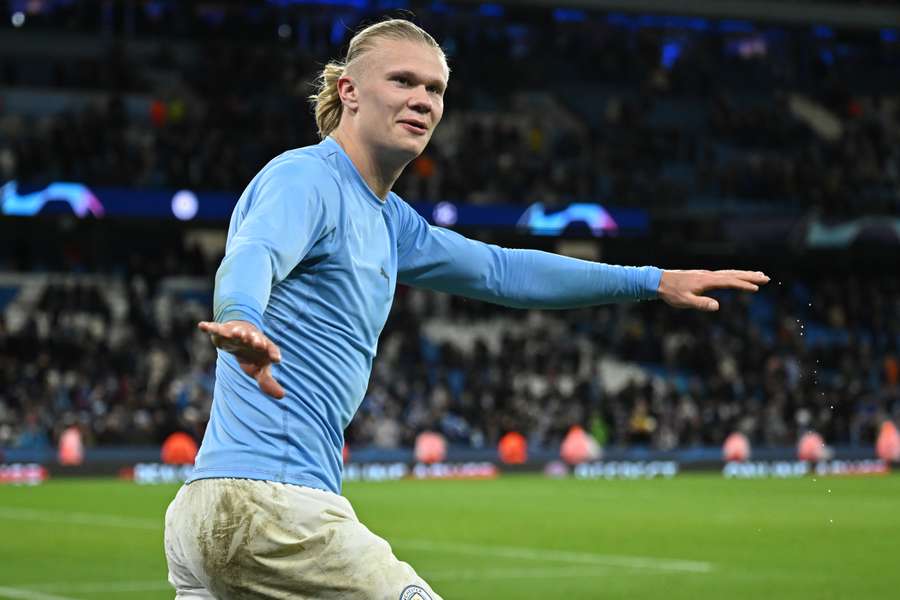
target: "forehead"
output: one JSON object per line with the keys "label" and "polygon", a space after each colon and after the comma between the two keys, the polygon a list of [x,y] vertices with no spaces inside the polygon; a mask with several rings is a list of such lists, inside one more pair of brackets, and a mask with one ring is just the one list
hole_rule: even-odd
{"label": "forehead", "polygon": [[408,40],[400,40],[382,39],[377,41],[373,48],[367,54],[366,67],[377,72],[386,72],[399,70],[410,71],[425,77],[439,79],[446,82],[449,76],[448,68],[439,50],[424,43]]}

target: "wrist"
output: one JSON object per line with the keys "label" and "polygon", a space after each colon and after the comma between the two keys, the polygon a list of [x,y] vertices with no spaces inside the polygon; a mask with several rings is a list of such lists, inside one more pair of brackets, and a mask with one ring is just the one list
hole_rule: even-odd
{"label": "wrist", "polygon": [[251,324],[261,332],[263,331],[263,325],[261,315],[241,306],[232,306],[226,308],[216,315],[215,321],[222,324],[232,321],[241,321]]}
{"label": "wrist", "polygon": [[659,299],[662,286],[662,282],[665,271],[656,267],[645,267],[646,271],[644,281],[644,294],[640,299],[645,300]]}

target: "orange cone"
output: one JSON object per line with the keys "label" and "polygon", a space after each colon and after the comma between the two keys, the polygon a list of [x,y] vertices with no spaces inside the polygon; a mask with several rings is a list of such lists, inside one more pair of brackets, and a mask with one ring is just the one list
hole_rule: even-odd
{"label": "orange cone", "polygon": [[750,444],[747,436],[740,432],[732,432],[726,439],[723,445],[723,459],[728,462],[743,462],[748,460],[750,456]]}
{"label": "orange cone", "polygon": [[600,456],[600,450],[597,441],[580,426],[576,425],[571,427],[563,441],[560,451],[562,459],[568,463],[573,465],[596,459]]}
{"label": "orange cone", "polygon": [[175,432],[166,439],[162,447],[161,454],[162,461],[166,464],[194,464],[198,448],[197,444],[191,436],[183,432]]}
{"label": "orange cone", "polygon": [[886,420],[882,425],[876,443],[876,455],[881,459],[888,462],[895,462],[900,461],[900,434],[893,422]]}
{"label": "orange cone", "polygon": [[72,425],[63,431],[60,437],[58,452],[58,459],[60,464],[70,466],[82,465],[84,458],[84,450],[82,436],[80,430],[77,425]]}
{"label": "orange cone", "polygon": [[416,439],[414,453],[417,462],[431,464],[444,461],[446,455],[446,442],[443,436],[439,433],[426,431],[419,434]]}
{"label": "orange cone", "polygon": [[524,436],[517,432],[513,431],[506,434],[501,438],[498,447],[498,452],[500,460],[504,463],[509,464],[524,464],[527,460],[527,442]]}
{"label": "orange cone", "polygon": [[811,431],[804,434],[801,438],[798,444],[798,456],[799,460],[816,462],[824,459],[826,451],[824,440],[820,434]]}

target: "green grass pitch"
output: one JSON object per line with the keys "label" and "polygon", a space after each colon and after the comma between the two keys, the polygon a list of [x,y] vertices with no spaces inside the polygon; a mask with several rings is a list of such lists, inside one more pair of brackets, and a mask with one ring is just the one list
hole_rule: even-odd
{"label": "green grass pitch", "polygon": [[[413,481],[348,484],[345,491],[364,523],[391,542],[398,556],[410,562],[446,599],[726,599],[900,599],[900,476],[739,481],[709,475],[683,475],[667,481],[550,480],[535,476],[507,476],[491,481]],[[37,487],[0,487],[0,598],[33,600],[86,599],[150,600],[175,597],[165,582],[165,563],[162,548],[162,516],[178,486],[143,486],[112,480],[56,480]]]}

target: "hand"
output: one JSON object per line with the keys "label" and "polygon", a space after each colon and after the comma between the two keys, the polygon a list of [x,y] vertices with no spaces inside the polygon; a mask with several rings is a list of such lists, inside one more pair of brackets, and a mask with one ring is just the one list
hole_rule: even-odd
{"label": "hand", "polygon": [[693,308],[705,311],[716,311],[720,308],[717,300],[701,295],[712,289],[735,289],[753,292],[758,291],[760,285],[766,284],[770,278],[763,273],[756,271],[724,270],[715,271],[701,270],[664,270],[658,288],[659,299],[676,308]]}
{"label": "hand", "polygon": [[213,345],[234,355],[243,371],[255,379],[263,392],[278,399],[285,397],[285,391],[271,374],[271,364],[281,362],[281,354],[279,348],[270,340],[253,324],[243,320],[233,320],[225,323],[209,322],[199,322],[198,328],[209,334]]}

